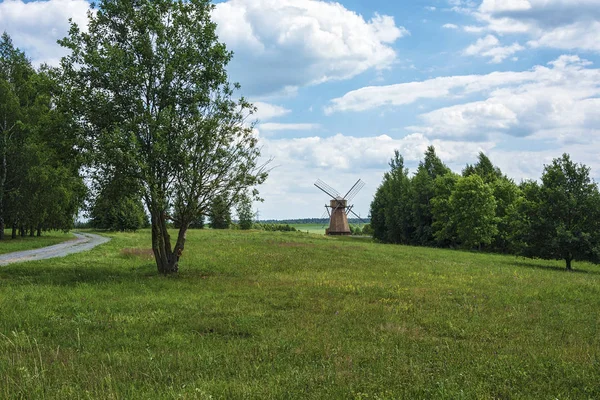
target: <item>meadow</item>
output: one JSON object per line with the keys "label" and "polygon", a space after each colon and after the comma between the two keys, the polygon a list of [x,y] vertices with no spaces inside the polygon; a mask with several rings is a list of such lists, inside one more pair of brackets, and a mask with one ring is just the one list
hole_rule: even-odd
{"label": "meadow", "polygon": [[600,266],[575,262],[573,273],[564,272],[563,263],[477,253],[377,244],[351,238],[333,238],[297,232],[221,231],[191,231],[178,276],[160,277],[150,254],[150,232],[110,234],[114,240],[89,252],[58,259],[10,265],[0,269],[0,398],[205,399],[432,399],[600,399]]}
{"label": "meadow", "polygon": [[4,254],[12,252],[35,249],[61,243],[74,238],[74,236],[70,233],[57,232],[55,231],[48,233],[44,232],[42,236],[38,237],[31,237],[28,235],[24,237],[17,236],[15,239],[11,239],[11,230],[5,230],[5,240],[0,241],[0,254]]}
{"label": "meadow", "polygon": [[[293,227],[302,232],[309,233],[324,235],[326,230],[329,226],[329,224],[317,223],[301,223],[297,224],[289,224]],[[362,223],[358,224],[351,224],[351,226],[356,226],[362,229],[365,224]]]}

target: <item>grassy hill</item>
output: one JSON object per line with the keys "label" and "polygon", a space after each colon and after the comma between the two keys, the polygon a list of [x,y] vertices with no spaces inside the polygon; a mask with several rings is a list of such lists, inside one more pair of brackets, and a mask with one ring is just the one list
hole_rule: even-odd
{"label": "grassy hill", "polygon": [[177,398],[192,399],[279,398],[283,399],[512,398],[600,399],[600,267],[576,262],[574,274],[565,272],[561,263],[455,251],[380,245],[349,238],[331,238],[303,233],[220,231],[191,231],[178,277],[158,277],[149,249],[149,232],[113,235],[113,241],[89,252],[58,259],[0,267],[0,398]]}

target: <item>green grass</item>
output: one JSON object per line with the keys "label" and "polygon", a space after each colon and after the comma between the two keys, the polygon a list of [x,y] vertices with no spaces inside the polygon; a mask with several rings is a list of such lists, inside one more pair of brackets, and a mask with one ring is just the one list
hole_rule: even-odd
{"label": "green grass", "polygon": [[[307,223],[303,224],[291,224],[289,225],[294,227],[298,230],[302,232],[306,232],[311,233],[324,235],[325,234],[325,230],[329,227],[329,224],[316,224]],[[353,226],[358,226],[362,228],[365,225],[361,223],[362,224],[350,224]]]}
{"label": "green grass", "polygon": [[11,240],[11,234],[9,230],[5,230],[5,240],[0,241],[0,254],[4,254],[19,251],[35,249],[61,243],[74,238],[73,234],[69,233],[56,232],[44,233],[39,237],[31,237],[27,236],[23,237],[18,236],[17,238]]}
{"label": "green grass", "polygon": [[159,277],[148,253],[149,233],[116,234],[111,242],[86,253],[58,259],[0,267],[0,398],[63,398],[304,399],[593,399],[600,398],[600,267],[576,262],[576,272],[566,273],[561,263],[455,251],[380,245],[361,240],[294,233],[227,231],[191,231],[178,277]]}
{"label": "green grass", "polygon": [[328,228],[328,224],[324,225],[325,224],[311,224],[308,223],[304,224],[290,224],[290,226],[292,226],[298,230],[302,232],[306,232],[311,233],[324,235],[325,233],[326,228]]}

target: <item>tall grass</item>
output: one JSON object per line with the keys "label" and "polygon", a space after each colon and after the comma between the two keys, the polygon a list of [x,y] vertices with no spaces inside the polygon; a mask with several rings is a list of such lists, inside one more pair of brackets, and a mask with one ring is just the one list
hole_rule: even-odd
{"label": "tall grass", "polygon": [[445,398],[600,398],[600,267],[576,263],[574,273],[564,272],[560,263],[455,251],[379,245],[360,240],[330,238],[300,233],[229,231],[191,231],[178,276],[165,278],[158,275],[149,250],[149,232],[113,235],[114,240],[87,253],[0,268],[0,398],[251,398],[348,399]]}

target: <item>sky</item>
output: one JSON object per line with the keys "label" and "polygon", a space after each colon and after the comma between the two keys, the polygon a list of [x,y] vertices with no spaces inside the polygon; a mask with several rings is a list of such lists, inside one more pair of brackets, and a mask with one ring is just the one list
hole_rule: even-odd
{"label": "sky", "polygon": [[[231,80],[241,83],[241,93],[258,107],[256,130],[261,142],[263,158],[272,158],[270,178],[259,189],[265,202],[255,204],[260,219],[320,218],[329,199],[312,184],[319,178],[343,194],[360,178],[367,184],[354,200],[354,211],[364,217],[396,148],[413,173],[428,145],[433,145],[441,159],[458,173],[482,151],[513,180],[539,179],[546,163],[566,152],[577,162],[587,164],[597,182],[600,176],[600,0],[339,0],[220,0],[212,15],[220,38],[235,55],[228,68]],[[67,34],[69,17],[84,27],[89,3],[84,0],[55,0],[37,1],[5,0],[0,3],[0,31],[7,31],[18,47],[25,51],[36,65],[46,62],[55,66],[65,53],[55,42]]]}

